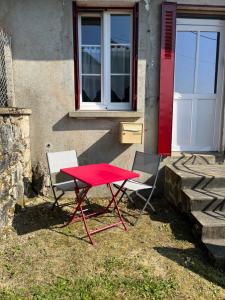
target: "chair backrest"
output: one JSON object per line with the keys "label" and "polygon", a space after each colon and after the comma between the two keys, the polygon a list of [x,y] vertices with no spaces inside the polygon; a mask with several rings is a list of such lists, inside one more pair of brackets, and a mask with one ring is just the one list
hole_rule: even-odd
{"label": "chair backrest", "polygon": [[60,169],[65,168],[78,166],[78,162],[76,152],[75,150],[69,150],[71,151],[52,152],[48,152],[47,154],[47,158],[50,174],[56,173],[60,172]]}
{"label": "chair backrest", "polygon": [[[142,180],[142,178],[150,180],[149,179],[151,178],[153,179],[157,179],[158,175],[159,167],[161,159],[161,156],[157,154],[147,153],[136,151],[132,168],[133,171],[138,171],[145,174],[142,175],[141,173],[140,179]],[[145,176],[148,175],[148,178]]]}

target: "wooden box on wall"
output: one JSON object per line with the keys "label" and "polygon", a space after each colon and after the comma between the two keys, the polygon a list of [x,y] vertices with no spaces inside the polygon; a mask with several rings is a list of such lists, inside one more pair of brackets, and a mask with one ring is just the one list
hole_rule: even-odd
{"label": "wooden box on wall", "polygon": [[142,143],[143,133],[143,125],[142,123],[126,122],[120,122],[120,142],[124,144],[140,144]]}

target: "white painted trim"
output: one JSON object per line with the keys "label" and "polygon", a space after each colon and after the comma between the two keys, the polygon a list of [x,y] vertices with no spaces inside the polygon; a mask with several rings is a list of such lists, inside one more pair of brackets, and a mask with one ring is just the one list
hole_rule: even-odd
{"label": "white painted trim", "polygon": [[218,76],[221,80],[217,82],[217,89],[220,89],[221,92],[220,97],[220,106],[219,106],[217,111],[216,112],[216,117],[215,119],[220,123],[219,132],[214,133],[219,135],[218,136],[218,150],[220,151],[224,151],[225,144],[224,139],[225,141],[225,131],[223,131],[223,127],[225,126],[224,121],[224,99],[225,93],[224,93],[225,73],[224,75],[225,69],[225,27],[220,33],[220,43],[219,60],[218,60],[220,65],[218,65]]}
{"label": "white painted trim", "polygon": [[[101,21],[101,45],[93,45],[95,46],[99,46],[101,50],[101,74],[96,74],[96,77],[97,76],[101,76],[101,102],[93,102],[95,103],[87,102],[83,102],[82,99],[82,77],[83,75],[87,75],[88,77],[88,74],[82,74],[82,47],[88,47],[88,45],[82,45],[81,40],[81,18],[84,17],[88,17],[93,16],[93,14],[87,13],[83,13],[78,15],[78,31],[79,51],[79,67],[80,87],[80,105],[81,109],[89,110],[90,109],[94,109],[98,110],[99,109],[103,109],[102,102],[103,95],[102,94],[102,87],[103,89],[102,82],[102,15],[98,13],[95,13],[94,16],[96,17],[100,17]],[[95,74],[90,74],[90,76],[94,76]]]}
{"label": "white painted trim", "polygon": [[[132,29],[133,19],[132,11],[128,9],[123,11],[119,10],[106,11],[101,14],[97,13],[83,13],[79,14],[78,19],[78,30],[79,52],[80,92],[80,105],[82,110],[91,110],[89,109],[98,110],[131,110],[132,100],[131,102],[132,90],[132,46],[133,42],[132,37],[133,27]],[[97,74],[95,76],[101,76],[101,102],[82,102],[82,75],[89,75],[87,74],[82,74],[82,58],[81,47],[87,47],[87,45],[81,45],[81,16],[101,16],[101,74]],[[110,15],[115,15],[122,14],[131,15],[130,21],[131,23],[130,29],[131,27],[130,33],[131,37],[130,38],[131,44],[125,44],[126,46],[130,46],[130,74],[111,74],[111,40]],[[130,97],[129,102],[125,103],[115,103],[111,102],[111,75],[130,75]],[[89,76],[94,76],[95,74],[91,74]],[[118,45],[124,45],[122,44],[115,44]]]}
{"label": "white painted trim", "polygon": [[[81,53],[81,47],[79,47],[79,57],[78,55],[79,63],[79,72],[80,88],[80,106],[82,102],[82,77],[81,75],[82,71],[81,56],[82,51]],[[82,16],[78,15],[78,42],[80,46],[81,44],[81,17]]]}
{"label": "white painted trim", "polygon": [[105,49],[104,47],[105,53],[104,60],[105,68],[104,79],[105,93],[104,104],[106,110],[110,102],[111,96],[111,82],[110,78],[111,70],[111,57],[110,52],[111,54],[110,44],[111,34],[110,36],[111,30],[110,17],[110,13],[106,12],[105,15],[105,28],[104,26],[105,32],[104,39],[105,45]]}

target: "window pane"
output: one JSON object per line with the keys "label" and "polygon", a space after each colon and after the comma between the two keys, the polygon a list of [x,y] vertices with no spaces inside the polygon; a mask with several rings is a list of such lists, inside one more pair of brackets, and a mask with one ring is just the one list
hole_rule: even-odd
{"label": "window pane", "polygon": [[116,45],[118,46],[111,46],[111,73],[130,73],[130,47],[126,46],[120,46]]}
{"label": "window pane", "polygon": [[199,58],[199,62],[197,82],[197,93],[212,93],[216,92],[216,80],[217,58],[217,49],[219,37],[219,33],[215,32],[200,32]]}
{"label": "window pane", "polygon": [[101,51],[100,47],[82,47],[82,73],[85,74],[100,74],[101,72]]}
{"label": "window pane", "polygon": [[129,102],[130,94],[130,76],[121,75],[117,76],[116,75],[112,75],[111,78],[111,102]]}
{"label": "window pane", "polygon": [[176,41],[176,51],[175,74],[175,91],[182,93],[193,93],[194,91],[195,64],[196,51],[197,39],[197,32],[187,31],[185,32],[181,31],[177,32]]}
{"label": "window pane", "polygon": [[131,40],[131,16],[129,15],[111,15],[111,43],[114,44],[130,44]]}
{"label": "window pane", "polygon": [[101,43],[101,18],[99,17],[82,17],[81,24],[82,24],[81,28],[82,34],[82,45],[100,45]]}
{"label": "window pane", "polygon": [[87,76],[83,75],[82,78],[82,101],[85,102],[101,102],[101,76]]}

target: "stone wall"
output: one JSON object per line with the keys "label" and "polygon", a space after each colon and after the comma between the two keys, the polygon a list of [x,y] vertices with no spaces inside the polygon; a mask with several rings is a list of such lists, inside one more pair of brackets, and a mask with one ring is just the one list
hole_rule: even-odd
{"label": "stone wall", "polygon": [[0,108],[0,229],[6,225],[10,219],[9,216],[14,213],[15,204],[17,203],[23,206],[24,200],[24,195],[26,195],[32,179],[30,149],[29,122],[29,116],[32,112],[28,109],[8,108]]}

